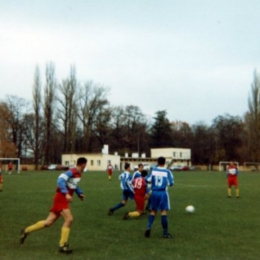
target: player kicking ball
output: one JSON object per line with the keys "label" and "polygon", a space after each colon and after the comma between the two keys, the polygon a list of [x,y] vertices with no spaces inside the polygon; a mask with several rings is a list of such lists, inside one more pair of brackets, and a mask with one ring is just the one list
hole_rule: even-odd
{"label": "player kicking ball", "polygon": [[68,241],[70,230],[71,225],[73,220],[73,217],[69,207],[69,203],[71,203],[74,191],[82,201],[84,198],[83,192],[81,190],[78,186],[78,182],[80,181],[82,173],[86,167],[87,163],[87,159],[83,157],[78,158],[76,167],[68,170],[67,172],[63,173],[58,177],[56,193],[53,200],[53,205],[50,210],[49,214],[45,220],[41,220],[34,224],[25,228],[21,232],[20,243],[23,244],[27,236],[31,233],[35,231],[43,229],[49,227],[61,216],[65,219],[61,231],[61,238],[59,244],[59,253],[69,254],[73,252],[73,250],[69,248]]}

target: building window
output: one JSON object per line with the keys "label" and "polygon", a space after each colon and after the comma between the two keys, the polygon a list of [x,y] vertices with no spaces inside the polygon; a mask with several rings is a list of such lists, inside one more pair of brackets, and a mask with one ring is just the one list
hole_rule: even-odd
{"label": "building window", "polygon": [[176,155],[176,152],[173,152],[173,156],[175,159]]}
{"label": "building window", "polygon": [[94,161],[92,159],[90,163],[92,167],[94,165]]}
{"label": "building window", "polygon": [[101,165],[101,161],[99,160],[97,160],[97,166],[100,166]]}
{"label": "building window", "polygon": [[65,161],[65,165],[68,166],[69,166],[69,161]]}
{"label": "building window", "polygon": [[182,152],[180,152],[180,157],[182,157]]}

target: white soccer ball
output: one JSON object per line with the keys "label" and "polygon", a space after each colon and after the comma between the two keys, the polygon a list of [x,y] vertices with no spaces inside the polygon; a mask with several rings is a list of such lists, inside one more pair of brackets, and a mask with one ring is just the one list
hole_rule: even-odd
{"label": "white soccer ball", "polygon": [[187,206],[185,210],[187,211],[185,212],[192,213],[195,211],[195,207],[191,205]]}

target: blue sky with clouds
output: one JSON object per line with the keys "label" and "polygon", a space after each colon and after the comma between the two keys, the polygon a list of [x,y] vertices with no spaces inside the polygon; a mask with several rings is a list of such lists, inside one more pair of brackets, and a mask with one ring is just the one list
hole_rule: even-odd
{"label": "blue sky with clouds", "polygon": [[152,116],[159,110],[167,110],[170,121],[181,120],[193,124],[200,121],[210,124],[215,117],[226,113],[242,116],[248,109],[248,101],[254,70],[260,67],[260,1],[254,0],[141,0],[124,1],[114,0],[58,0],[54,1],[44,0],[30,0],[10,1],[0,0],[0,99],[4,99],[6,95],[15,95],[28,99],[32,98],[32,89],[35,67],[39,64],[43,86],[46,62],[52,61],[55,65],[57,80],[60,81],[68,76],[71,65],[75,65],[78,79],[82,84],[90,80],[110,88],[108,99],[112,105],[135,105],[140,107],[144,114]]}

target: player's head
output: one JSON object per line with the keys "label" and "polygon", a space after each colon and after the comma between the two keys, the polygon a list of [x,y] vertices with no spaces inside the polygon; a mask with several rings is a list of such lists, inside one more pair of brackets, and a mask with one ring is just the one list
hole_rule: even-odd
{"label": "player's head", "polygon": [[124,166],[125,171],[126,170],[129,170],[130,168],[130,163],[128,163],[126,162]]}
{"label": "player's head", "polygon": [[230,165],[234,165],[234,161],[232,160],[230,160],[229,163]]}
{"label": "player's head", "polygon": [[142,177],[146,177],[148,173],[146,170],[142,170],[141,175]]}
{"label": "player's head", "polygon": [[82,171],[86,168],[87,160],[85,157],[81,157],[77,159],[77,166],[78,168],[79,166]]}
{"label": "player's head", "polygon": [[142,165],[144,164],[140,163],[138,165],[138,170],[141,172],[142,171],[144,166]]}
{"label": "player's head", "polygon": [[162,156],[158,158],[157,161],[159,166],[164,166],[166,161],[165,157],[162,157]]}

